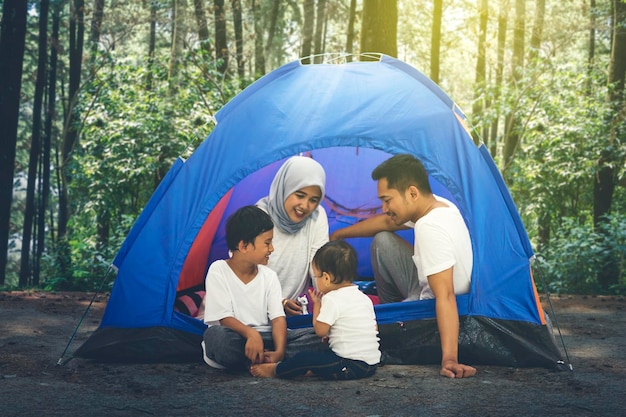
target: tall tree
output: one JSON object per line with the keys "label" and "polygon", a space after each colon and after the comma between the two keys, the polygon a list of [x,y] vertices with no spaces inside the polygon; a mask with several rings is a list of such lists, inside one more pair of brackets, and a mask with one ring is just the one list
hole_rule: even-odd
{"label": "tall tree", "polygon": [[260,0],[252,0],[252,12],[254,19],[254,30],[255,34],[254,43],[255,69],[254,68],[255,75],[255,79],[260,77],[265,74],[266,70],[264,50],[264,35],[262,18],[263,16]]}
{"label": "tall tree", "polygon": [[0,25],[0,80],[0,139],[0,193],[0,286],[5,283],[9,235],[10,218],[12,199],[20,100],[22,77],[22,65],[25,47],[27,2],[22,0],[4,0]]}
{"label": "tall tree", "polygon": [[535,7],[535,14],[533,26],[530,43],[529,57],[529,61],[532,62],[537,58],[539,50],[541,46],[545,16],[545,12],[546,4],[545,0],[537,0]]}
{"label": "tall tree", "polygon": [[325,25],[326,15],[326,0],[317,0],[316,20],[315,29],[314,44],[314,48],[315,62],[318,63],[322,62],[323,44],[324,29]]}
{"label": "tall tree", "polygon": [[382,53],[397,58],[397,31],[398,15],[397,0],[363,0],[363,16],[361,32],[360,47],[361,53],[369,53],[367,52]]}
{"label": "tall tree", "polygon": [[48,32],[47,28],[49,7],[49,0],[42,0],[39,5],[39,26],[37,76],[35,87],[33,106],[33,118],[27,186],[26,208],[24,214],[21,255],[21,262],[19,278],[19,286],[24,287],[31,283],[32,272],[30,259],[31,243],[35,211],[35,192],[37,180],[37,173],[41,155],[42,119],[43,99],[46,82],[48,45]]}
{"label": "tall tree", "polygon": [[[506,44],[506,40],[508,8],[509,7],[508,0],[500,0],[498,16],[497,55],[497,60],[495,74],[495,91],[493,99],[495,103],[499,103],[503,83],[504,63],[504,55]],[[496,114],[492,123],[491,128],[489,143],[490,154],[495,158],[497,156],[498,142],[498,136],[500,113],[500,107],[498,104]]]}
{"label": "tall tree", "polygon": [[[485,83],[486,77],[486,44],[488,17],[488,0],[481,0],[479,7],[479,33],[478,42],[475,81],[474,90],[474,99],[472,113],[473,118],[479,119],[483,112]],[[475,142],[479,143],[479,135],[475,133],[474,138]],[[485,134],[481,135],[487,139]]]}
{"label": "tall tree", "polygon": [[229,55],[227,38],[225,9],[224,0],[214,0],[215,31],[215,40],[216,52],[217,68],[220,73],[225,74],[228,67],[229,59]]}
{"label": "tall tree", "polygon": [[91,54],[92,62],[92,66],[98,50],[98,45],[100,40],[102,23],[104,16],[104,12],[105,0],[94,0],[93,11],[93,17],[91,23],[90,33],[89,40],[89,45]]}
{"label": "tall tree", "polygon": [[[56,90],[59,44],[60,11],[61,5],[59,2],[54,2],[52,9],[52,32],[50,38],[50,56],[48,74],[48,89],[47,108],[45,119],[43,142],[42,169],[40,195],[41,195],[37,217],[38,221],[37,234],[37,248],[33,265],[33,285],[39,285],[40,279],[40,268],[44,247],[46,228],[46,217],[50,192],[51,160],[51,153],[53,130],[53,122],[56,118],[56,107],[57,99]],[[51,241],[54,242],[54,227],[51,223],[49,229],[51,236]]]}
{"label": "tall tree", "polygon": [[315,0],[304,0],[304,19],[302,31],[302,40],[301,57],[306,58],[301,61],[305,64],[310,64],[310,57],[312,49],[314,28],[315,16]]}
{"label": "tall tree", "polygon": [[433,14],[431,34],[430,72],[430,77],[435,83],[439,83],[440,79],[440,59],[441,37],[441,31],[443,11],[443,0],[434,0],[433,5]]}
{"label": "tall tree", "polygon": [[185,28],[186,0],[172,0],[172,33],[170,54],[168,74],[169,86],[169,94],[173,95],[176,90],[178,84],[176,80],[178,73],[184,42],[186,29]]}
{"label": "tall tree", "polygon": [[198,30],[198,35],[200,43],[200,49],[205,52],[205,59],[209,57],[211,52],[211,48],[210,35],[207,23],[207,19],[205,9],[205,5],[204,0],[194,0],[194,13]]}
{"label": "tall tree", "polygon": [[271,56],[273,47],[274,39],[276,31],[280,9],[280,0],[273,0],[271,3],[271,11],[269,25],[268,30],[268,34],[264,50],[265,62],[270,61]]}
{"label": "tall tree", "polygon": [[[515,0],[515,17],[512,64],[512,75],[511,79],[513,84],[518,86],[522,78],[524,63],[525,39],[525,0]],[[507,170],[511,163],[520,141],[519,120],[516,116],[517,109],[513,108],[507,119],[505,129],[503,156],[503,173]]]}
{"label": "tall tree", "polygon": [[69,48],[69,96],[68,117],[64,127],[62,150],[62,158],[60,170],[61,182],[61,188],[59,198],[58,229],[59,249],[59,263],[63,274],[68,272],[70,259],[69,249],[67,239],[67,227],[70,215],[69,200],[69,164],[74,149],[77,145],[79,134],[79,123],[80,117],[77,103],[81,77],[84,36],[84,0],[71,0],[70,5]]}
{"label": "tall tree", "polygon": [[153,70],[155,57],[156,43],[156,32],[157,16],[158,6],[156,0],[151,0],[149,7],[150,12],[149,23],[148,59],[148,69],[146,77],[146,88],[149,92],[153,87]]}
{"label": "tall tree", "polygon": [[[602,226],[607,220],[606,215],[610,213],[614,191],[618,180],[618,174],[624,165],[624,155],[618,146],[626,140],[626,95],[625,91],[626,69],[626,3],[622,0],[613,0],[612,5],[613,9],[611,59],[608,72],[608,81],[609,87],[608,100],[613,109],[609,142],[600,152],[600,156],[596,164],[596,171],[593,194],[594,202],[593,212],[594,224],[599,232],[603,230]],[[614,259],[607,261],[598,275],[598,282],[605,289],[619,282],[619,269]]]}
{"label": "tall tree", "polygon": [[596,29],[596,19],[597,21],[596,12],[597,14],[596,0],[590,0],[589,7],[589,38],[588,57],[589,69],[592,69],[595,58]]}
{"label": "tall tree", "polygon": [[348,25],[346,41],[346,45],[345,49],[347,54],[349,54],[348,61],[351,61],[352,56],[349,56],[353,53],[354,33],[354,27],[356,15],[356,0],[350,0],[349,13]]}
{"label": "tall tree", "polygon": [[236,55],[237,67],[238,76],[243,82],[245,66],[244,67],[243,48],[243,30],[242,19],[241,0],[231,0],[231,7],[233,15],[233,22],[235,38]]}
{"label": "tall tree", "polygon": [[[100,42],[102,27],[102,22],[104,18],[104,12],[105,0],[94,0],[93,13],[93,17],[91,23],[90,33],[88,41],[89,45],[91,64],[90,66],[91,76],[95,76],[97,62],[98,50]],[[110,211],[108,207],[100,206],[97,211],[97,246],[101,252],[108,244],[110,230]]]}

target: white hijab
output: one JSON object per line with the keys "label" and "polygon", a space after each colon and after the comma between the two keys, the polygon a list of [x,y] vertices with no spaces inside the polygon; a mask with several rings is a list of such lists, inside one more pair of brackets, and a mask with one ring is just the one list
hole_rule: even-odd
{"label": "white hijab", "polygon": [[316,209],[309,217],[300,222],[293,222],[289,217],[284,207],[285,200],[293,193],[300,189],[311,186],[319,186],[321,193],[321,197],[320,201],[323,200],[325,193],[325,172],[322,166],[316,161],[311,158],[302,156],[295,156],[288,159],[281,167],[276,174],[271,184],[269,194],[257,202],[257,206],[266,210],[272,219],[275,226],[287,233],[292,234],[303,228],[310,218],[316,219],[318,215],[318,210],[322,209],[320,204]]}

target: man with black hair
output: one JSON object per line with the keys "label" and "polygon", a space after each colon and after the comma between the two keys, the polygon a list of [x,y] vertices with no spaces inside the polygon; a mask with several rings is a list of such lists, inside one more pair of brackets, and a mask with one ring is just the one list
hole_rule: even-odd
{"label": "man with black hair", "polygon": [[[458,363],[459,318],[455,295],[469,292],[473,259],[471,242],[468,229],[457,207],[451,202],[432,193],[427,173],[421,161],[409,154],[398,154],[380,164],[372,173],[372,179],[377,181],[378,196],[382,203],[383,213],[332,233],[329,240],[374,236],[371,250],[372,263],[379,296],[382,303],[436,298],[436,317],[441,339],[442,355],[440,374],[452,378],[472,377],[476,372],[476,368]],[[413,247],[393,232],[407,228],[413,228],[415,236]]]}

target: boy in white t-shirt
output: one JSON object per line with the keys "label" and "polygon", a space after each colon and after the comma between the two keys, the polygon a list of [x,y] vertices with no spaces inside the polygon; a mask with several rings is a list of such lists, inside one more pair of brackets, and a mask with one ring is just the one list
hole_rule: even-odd
{"label": "boy in white t-shirt", "polygon": [[376,320],[372,302],[353,282],[357,277],[357,256],[355,250],[344,241],[334,241],[326,244],[317,251],[311,263],[319,291],[308,290],[313,302],[313,328],[318,336],[328,340],[331,350],[321,351],[300,351],[294,356],[281,362],[251,365],[250,371],[253,376],[289,378],[307,375],[314,375],[331,380],[349,380],[369,377],[375,373],[381,356]]}
{"label": "boy in white t-shirt", "polygon": [[209,326],[205,332],[202,344],[205,362],[213,368],[246,370],[251,364],[281,361],[285,355],[287,336],[287,325],[282,303],[282,292],[276,273],[266,266],[270,255],[274,249],[272,243],[274,225],[269,215],[256,206],[245,206],[236,211],[227,221],[226,230],[226,240],[232,256],[227,260],[219,260],[212,263],[208,271],[205,282],[206,288],[204,321]]}

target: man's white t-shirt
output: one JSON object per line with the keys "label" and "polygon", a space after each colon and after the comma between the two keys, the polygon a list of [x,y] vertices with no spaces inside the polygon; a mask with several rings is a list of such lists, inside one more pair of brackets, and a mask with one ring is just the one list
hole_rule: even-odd
{"label": "man's white t-shirt", "polygon": [[333,352],[343,358],[364,361],[370,365],[379,364],[381,355],[379,349],[377,324],[372,301],[355,286],[344,287],[328,292],[322,297],[320,311],[317,320],[331,326],[329,334],[329,345]]}
{"label": "man's white t-shirt", "polygon": [[441,207],[433,209],[414,224],[408,221],[407,225],[414,227],[414,251],[413,260],[416,266],[421,290],[420,299],[432,299],[434,295],[428,283],[427,277],[453,267],[453,282],[455,294],[464,294],[469,292],[473,262],[473,255],[470,235],[459,210],[451,201],[438,196],[434,196],[440,201],[446,203],[449,207]]}
{"label": "man's white t-shirt", "polygon": [[259,331],[272,331],[271,321],[275,318],[285,315],[282,305],[282,297],[280,285],[275,272],[263,265],[258,265],[258,272],[254,279],[246,284],[241,281],[224,260],[219,260],[212,263],[207,273],[205,284],[206,288],[204,322],[208,325],[219,325],[219,320],[228,317],[233,317],[246,325],[254,328]]}

